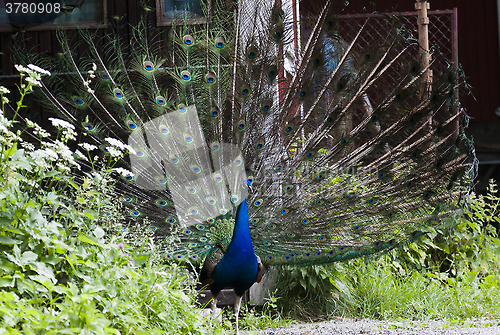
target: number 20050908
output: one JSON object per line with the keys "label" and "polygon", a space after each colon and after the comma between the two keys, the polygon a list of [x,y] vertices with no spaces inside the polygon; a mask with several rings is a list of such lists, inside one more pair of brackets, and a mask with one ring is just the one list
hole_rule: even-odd
{"label": "number 20050908", "polygon": [[22,14],[20,13],[29,14],[27,13],[36,14],[34,13],[42,14],[59,13],[61,10],[61,3],[55,3],[53,4],[48,2],[46,3],[25,3],[17,2],[15,3],[5,3],[6,13],[8,14],[15,13]]}

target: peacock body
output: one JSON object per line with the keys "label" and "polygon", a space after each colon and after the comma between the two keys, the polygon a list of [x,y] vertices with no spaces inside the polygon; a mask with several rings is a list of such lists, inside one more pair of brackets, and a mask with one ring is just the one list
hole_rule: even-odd
{"label": "peacock body", "polygon": [[[340,36],[335,16],[340,7],[327,0],[316,16],[295,20],[287,8],[266,1],[212,2],[203,24],[190,24],[188,19],[174,22],[168,34],[156,30],[146,15],[127,37],[111,32],[102,40],[89,31],[80,30],[78,50],[64,33],[60,39],[64,51],[59,60],[27,59],[59,74],[44,78],[38,102],[82,130],[107,155],[113,147],[126,146],[130,153],[118,165],[134,172],[117,181],[115,194],[127,207],[129,220],[151,223],[166,259],[203,265],[201,280],[209,285],[215,298],[221,289],[232,286],[239,297],[255,282],[260,280],[264,265],[307,265],[339,261],[384,251],[418,239],[428,227],[454,211],[469,189],[474,167],[471,145],[463,133],[466,119],[457,97],[464,84],[457,66],[444,60],[437,50],[428,66],[420,61],[419,46],[411,31],[395,17],[387,17],[385,33],[376,41],[365,43],[364,26],[350,42]],[[431,69],[433,73],[432,84],[421,82]]]}

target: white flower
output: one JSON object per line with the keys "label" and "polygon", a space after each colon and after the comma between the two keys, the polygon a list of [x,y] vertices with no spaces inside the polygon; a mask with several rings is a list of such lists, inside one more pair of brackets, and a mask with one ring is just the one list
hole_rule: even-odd
{"label": "white flower", "polygon": [[37,149],[39,150],[34,151],[29,154],[34,161],[35,162],[35,166],[42,170],[46,168],[48,168],[49,165],[47,163],[45,158],[46,156],[45,151],[41,149]]}
{"label": "white flower", "polygon": [[28,68],[30,68],[30,69],[40,73],[45,74],[50,76],[51,74],[52,73],[48,71],[37,66],[33,64],[28,64]]}
{"label": "white flower", "polygon": [[57,167],[59,171],[67,173],[71,172],[71,169],[67,166],[61,162],[57,162],[56,164],[56,168]]}
{"label": "white flower", "polygon": [[97,66],[94,62],[92,65],[92,70],[95,71],[97,70]]}
{"label": "white flower", "polygon": [[5,94],[10,93],[10,89],[9,91],[6,87],[3,86],[0,86],[0,94]]}
{"label": "white flower", "polygon": [[118,139],[107,137],[109,138],[105,138],[105,142],[106,141],[111,145],[115,146],[123,150],[125,150],[125,144],[119,140],[116,140]]}
{"label": "white flower", "polygon": [[33,151],[35,150],[35,146],[31,143],[25,141],[24,140],[21,144],[22,147],[29,151]]}
{"label": "white flower", "polygon": [[72,124],[66,121],[60,119],[54,118],[49,118],[49,119],[52,123],[53,126],[58,127],[66,128],[74,130],[75,128]]}
{"label": "white flower", "polygon": [[69,161],[73,161],[73,153],[69,148],[65,147],[63,147],[62,150],[59,151],[62,157],[67,160]]}
{"label": "white flower", "polygon": [[2,102],[5,103],[9,103],[10,100],[6,97],[2,97]]}
{"label": "white flower", "polygon": [[24,119],[26,120],[26,124],[28,128],[35,128],[33,131],[34,134],[37,135],[42,138],[46,137],[50,137],[50,134],[42,128],[36,123],[28,119]]}
{"label": "white flower", "polygon": [[125,148],[129,151],[128,152],[135,155],[136,153],[136,151],[129,145],[125,144]]}
{"label": "white flower", "polygon": [[28,72],[26,73],[32,72],[29,69],[21,65],[17,64],[14,65],[17,71],[22,73],[23,72]]}
{"label": "white flower", "polygon": [[80,159],[88,161],[88,159],[81,151],[77,150],[76,149],[75,154],[79,159]]}
{"label": "white flower", "polygon": [[92,172],[90,175],[92,178],[93,179],[97,181],[100,181],[104,178],[99,174],[101,173],[96,172]]}
{"label": "white flower", "polygon": [[39,128],[34,130],[34,134],[39,136],[43,138],[48,137],[50,137],[50,134],[42,128]]}
{"label": "white flower", "polygon": [[64,128],[62,131],[62,133],[61,140],[65,143],[69,140],[76,140],[76,137],[77,133],[73,130],[68,128]]}
{"label": "white flower", "polygon": [[97,146],[87,143],[79,143],[78,145],[80,146],[87,151],[92,151],[98,148],[97,147]]}
{"label": "white flower", "polygon": [[41,82],[32,77],[28,77],[27,76],[26,81],[32,84],[32,86],[41,86]]}
{"label": "white flower", "polygon": [[49,148],[44,148],[46,149],[39,149],[30,153],[30,155],[36,163],[36,165],[40,167],[41,168],[48,167],[47,163],[46,162],[47,160],[52,161],[57,161],[59,157],[53,150]]}
{"label": "white flower", "polygon": [[1,125],[7,128],[11,128],[9,127],[12,125],[12,121],[9,120],[2,115],[4,114],[0,115],[0,125]]}
{"label": "white flower", "polygon": [[43,151],[48,159],[51,160],[57,160],[59,157],[55,151],[49,148],[45,148]]}
{"label": "white flower", "polygon": [[114,147],[106,147],[106,150],[107,148],[109,154],[113,157],[121,157],[123,155],[121,151],[118,150]]}
{"label": "white flower", "polygon": [[123,168],[119,167],[113,170],[118,173],[119,174],[120,174],[124,177],[130,176],[132,177],[134,176],[132,172]]}

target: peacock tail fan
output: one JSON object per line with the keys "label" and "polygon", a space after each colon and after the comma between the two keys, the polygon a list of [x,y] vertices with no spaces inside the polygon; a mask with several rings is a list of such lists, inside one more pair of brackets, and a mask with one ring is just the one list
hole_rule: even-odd
{"label": "peacock tail fan", "polygon": [[[212,2],[203,7],[206,21],[191,25],[188,19],[175,20],[170,28],[157,28],[146,12],[137,25],[125,28],[118,23],[104,34],[81,29],[71,39],[65,31],[59,34],[63,56],[43,63],[53,73],[36,93],[43,106],[75,125],[86,135],[86,139],[105,151],[119,142],[130,152],[116,164],[134,173],[116,182],[115,195],[127,206],[130,220],[151,224],[166,258],[199,264],[217,248],[225,250],[231,241],[235,209],[245,198],[248,202],[251,234],[255,252],[265,264],[292,264],[303,265],[338,261],[384,251],[418,239],[429,226],[435,225],[462,206],[470,189],[476,165],[472,144],[463,133],[468,119],[460,104],[459,96],[467,93],[462,71],[437,49],[430,50],[431,60],[428,66],[423,65],[415,32],[395,16],[388,16],[381,22],[378,38],[372,38],[366,22],[353,37],[342,36],[337,16],[344,4],[327,0],[316,14],[297,19],[290,8],[267,1]],[[424,82],[430,70],[433,81]]]}

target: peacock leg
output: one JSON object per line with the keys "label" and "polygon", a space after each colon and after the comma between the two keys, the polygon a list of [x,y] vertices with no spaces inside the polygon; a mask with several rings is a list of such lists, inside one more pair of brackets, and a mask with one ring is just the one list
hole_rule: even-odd
{"label": "peacock leg", "polygon": [[212,291],[212,301],[211,305],[212,313],[212,320],[216,319],[215,318],[215,315],[217,307],[217,301],[218,293],[216,294],[215,295]]}
{"label": "peacock leg", "polygon": [[234,306],[234,312],[236,320],[236,334],[239,334],[238,323],[238,319],[240,308],[240,307],[242,296],[240,296],[236,295]]}

